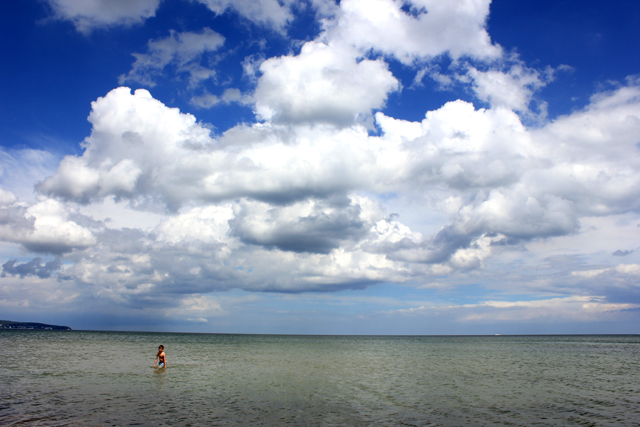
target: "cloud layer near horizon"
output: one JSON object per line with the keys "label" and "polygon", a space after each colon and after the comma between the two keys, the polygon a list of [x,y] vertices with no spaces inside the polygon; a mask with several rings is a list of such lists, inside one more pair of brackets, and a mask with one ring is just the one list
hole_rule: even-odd
{"label": "cloud layer near horizon", "polygon": [[[526,124],[534,114],[528,109],[536,90],[553,80],[551,71],[533,70],[492,43],[485,27],[490,1],[471,0],[450,2],[414,1],[408,10],[392,0],[347,0],[317,8],[324,29],[317,39],[304,43],[298,53],[265,59],[259,64],[254,92],[232,98],[252,105],[257,120],[216,134],[194,116],[169,107],[145,89],[116,88],[92,103],[89,119],[93,129],[82,144],[83,154],[64,156],[55,172],[36,183],[37,201],[22,201],[9,189],[0,189],[0,238],[33,255],[32,261],[8,261],[3,267],[5,280],[32,277],[32,286],[60,283],[69,303],[92,299],[133,309],[155,308],[200,318],[225,312],[218,302],[201,295],[232,289],[293,293],[309,291],[330,292],[387,283],[426,287],[470,277],[494,279],[508,270],[509,260],[527,251],[527,245],[571,239],[584,233],[583,221],[637,221],[640,208],[640,82],[632,77],[623,85],[595,94],[586,108],[535,126]],[[638,308],[638,264],[624,263],[599,268],[577,265],[543,281],[522,277],[503,281],[534,293],[559,296],[548,303],[461,305],[479,319],[496,309],[518,307],[533,313],[583,308],[592,314]],[[457,61],[449,81],[467,85],[488,108],[453,99],[414,123],[381,113],[390,95],[404,89],[387,64],[392,58],[418,71],[441,54]],[[216,74],[199,63],[202,54],[222,48],[225,38],[208,28],[199,33],[171,33],[170,37],[148,41],[149,53],[138,54],[130,72],[120,80],[153,84],[153,77],[171,63],[195,85]],[[89,32],[92,26],[130,25],[152,15],[159,2],[136,2],[136,6],[108,14],[95,12],[105,4],[97,1],[80,10],[75,2],[50,1],[59,18],[73,21],[79,31]],[[293,13],[290,4],[264,1],[250,9],[247,3],[200,1],[217,14],[231,8],[251,21],[283,33]],[[126,223],[141,212],[148,214],[149,222]],[[597,277],[611,276],[608,287],[593,284]],[[430,305],[414,306],[407,314],[428,311]],[[636,298],[623,304],[618,297],[622,291]],[[31,304],[45,304],[33,293]],[[630,254],[634,247],[614,248]],[[41,257],[54,257],[46,265]]]}

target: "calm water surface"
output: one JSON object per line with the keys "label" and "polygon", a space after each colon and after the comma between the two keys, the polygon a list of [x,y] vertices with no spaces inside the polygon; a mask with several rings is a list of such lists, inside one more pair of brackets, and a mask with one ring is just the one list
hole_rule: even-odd
{"label": "calm water surface", "polygon": [[[164,425],[261,426],[284,425],[317,426],[455,426],[465,425],[554,426],[640,426],[640,336],[510,336],[488,337],[376,337],[288,336],[30,331],[0,331],[0,425],[91,425]],[[151,367],[158,344],[164,344],[169,368],[162,371]]]}

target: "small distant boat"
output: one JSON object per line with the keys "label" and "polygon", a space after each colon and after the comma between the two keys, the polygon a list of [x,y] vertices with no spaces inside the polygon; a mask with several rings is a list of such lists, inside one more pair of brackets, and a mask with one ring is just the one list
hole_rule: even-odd
{"label": "small distant boat", "polygon": [[501,334],[494,334],[494,336],[501,336]]}

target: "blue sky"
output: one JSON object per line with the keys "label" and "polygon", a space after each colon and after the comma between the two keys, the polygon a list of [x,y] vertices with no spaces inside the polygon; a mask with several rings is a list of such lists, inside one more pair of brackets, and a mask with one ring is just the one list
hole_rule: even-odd
{"label": "blue sky", "polygon": [[0,144],[0,308],[3,319],[66,324],[74,328],[210,332],[372,334],[638,333],[640,306],[640,60],[633,47],[640,44],[637,2],[557,1],[418,0],[411,2],[387,0],[302,1],[152,0],[119,1],[29,0],[0,3]]}

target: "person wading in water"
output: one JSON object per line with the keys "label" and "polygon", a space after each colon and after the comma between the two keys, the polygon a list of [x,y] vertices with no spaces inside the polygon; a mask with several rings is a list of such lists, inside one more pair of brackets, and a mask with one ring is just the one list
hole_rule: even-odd
{"label": "person wading in water", "polygon": [[160,345],[154,361],[153,367],[156,367],[156,362],[158,362],[158,368],[165,368],[167,367],[166,360],[166,356],[164,350],[164,346]]}

